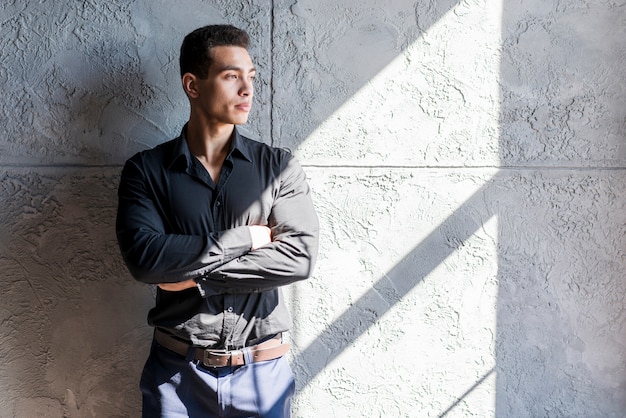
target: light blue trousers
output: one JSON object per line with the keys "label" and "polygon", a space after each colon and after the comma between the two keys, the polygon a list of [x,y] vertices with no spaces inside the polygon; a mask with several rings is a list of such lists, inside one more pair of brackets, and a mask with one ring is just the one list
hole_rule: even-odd
{"label": "light blue trousers", "polygon": [[144,368],[140,383],[143,399],[143,418],[181,418],[240,417],[289,418],[290,414],[291,398],[295,389],[293,373],[287,361],[284,357],[269,361],[248,364],[243,366],[235,367],[206,368],[189,358],[185,358],[153,342],[149,357]]}

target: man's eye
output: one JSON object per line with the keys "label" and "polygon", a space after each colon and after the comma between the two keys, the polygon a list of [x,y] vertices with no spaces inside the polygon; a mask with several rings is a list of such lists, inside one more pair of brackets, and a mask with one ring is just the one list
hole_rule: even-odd
{"label": "man's eye", "polygon": [[237,75],[235,74],[229,74],[225,76],[227,77],[225,78],[230,79],[237,79]]}

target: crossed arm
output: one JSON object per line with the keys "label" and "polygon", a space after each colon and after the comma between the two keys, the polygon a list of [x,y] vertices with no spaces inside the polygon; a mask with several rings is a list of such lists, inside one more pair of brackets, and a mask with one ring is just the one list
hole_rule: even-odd
{"label": "crossed arm", "polygon": [[[265,226],[257,225],[250,225],[249,230],[252,241],[251,250],[254,250],[264,245],[269,244],[272,240],[271,233],[271,229]],[[180,291],[191,288],[196,288],[198,285],[195,279],[188,279],[181,282],[173,283],[162,283],[156,285],[163,290],[174,292],[172,291]]]}
{"label": "crossed arm", "polygon": [[294,159],[290,157],[281,174],[280,190],[275,198],[267,227],[258,225],[239,226],[225,231],[214,232],[204,235],[167,234],[164,222],[140,164],[129,161],[124,168],[120,185],[117,224],[117,234],[121,250],[129,270],[137,280],[158,285],[162,290],[179,291],[197,286],[203,296],[226,293],[246,293],[265,290],[307,278],[311,273],[316,258],[318,242],[318,221],[310,197],[310,192],[302,169]]}

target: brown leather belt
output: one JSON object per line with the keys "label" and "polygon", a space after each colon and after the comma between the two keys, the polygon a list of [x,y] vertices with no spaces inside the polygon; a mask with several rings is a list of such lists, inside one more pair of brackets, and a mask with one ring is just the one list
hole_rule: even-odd
{"label": "brown leather belt", "polygon": [[194,350],[194,359],[198,361],[207,367],[241,366],[251,362],[256,362],[272,360],[280,357],[286,354],[290,348],[290,343],[282,343],[282,339],[280,334],[272,339],[256,345],[235,350],[206,349],[190,345],[175,338],[157,328],[155,329],[154,338],[158,344],[182,356],[186,357],[190,349]]}

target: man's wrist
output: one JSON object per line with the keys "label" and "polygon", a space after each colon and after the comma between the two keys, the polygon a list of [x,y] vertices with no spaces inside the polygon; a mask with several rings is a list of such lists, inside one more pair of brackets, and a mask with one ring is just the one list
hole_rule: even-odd
{"label": "man's wrist", "polygon": [[263,246],[271,242],[272,240],[271,231],[268,227],[259,225],[250,225],[249,229],[252,241],[252,248],[253,250]]}

